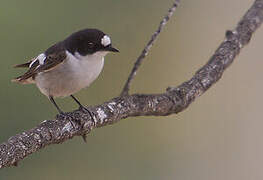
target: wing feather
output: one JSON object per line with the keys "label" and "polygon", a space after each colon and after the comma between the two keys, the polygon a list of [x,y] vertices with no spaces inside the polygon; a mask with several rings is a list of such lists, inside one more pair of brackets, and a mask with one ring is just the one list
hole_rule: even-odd
{"label": "wing feather", "polygon": [[15,68],[26,68],[30,67],[30,64],[37,58],[35,58],[31,59],[31,60],[27,62],[22,64],[18,64],[13,66]]}
{"label": "wing feather", "polygon": [[[47,55],[43,62],[38,59],[37,58],[27,63],[19,65],[14,66],[17,67],[29,67],[28,71],[26,72],[22,75],[12,80],[14,82],[22,83],[26,84],[27,83],[31,83],[34,78],[38,73],[42,72],[46,72],[51,70],[55,68],[60,64],[66,59],[66,54],[64,50],[61,51],[52,53],[52,54]],[[44,64],[39,64],[42,63]]]}

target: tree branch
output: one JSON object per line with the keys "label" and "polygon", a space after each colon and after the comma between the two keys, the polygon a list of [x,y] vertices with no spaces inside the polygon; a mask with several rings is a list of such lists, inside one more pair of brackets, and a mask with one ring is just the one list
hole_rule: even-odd
{"label": "tree branch", "polygon": [[168,14],[164,17],[160,23],[158,28],[152,36],[150,40],[145,47],[138,58],[137,59],[129,76],[127,80],[121,93],[121,96],[128,96],[131,83],[131,82],[134,78],[144,58],[146,57],[154,43],[164,27],[169,20],[171,18],[179,4],[180,0],[175,0],[175,1],[172,6],[168,11]]}
{"label": "tree branch", "polygon": [[189,80],[176,87],[167,88],[167,91],[161,94],[137,94],[126,96],[117,97],[109,101],[97,106],[88,108],[94,113],[92,118],[89,113],[79,110],[67,113],[68,116],[59,117],[53,120],[47,120],[43,122],[36,127],[32,129],[16,135],[10,138],[5,142],[0,145],[0,168],[7,167],[14,165],[19,161],[31,154],[51,144],[55,144],[62,143],[71,138],[89,133],[93,129],[115,123],[122,119],[129,117],[140,116],[165,116],[180,112],[187,108],[197,97],[201,95],[220,79],[225,69],[232,63],[234,59],[239,53],[242,47],[248,43],[252,35],[261,24],[263,20],[263,0],[256,0],[252,6],[244,16],[233,31],[227,31],[226,38],[215,52],[206,65],[196,72],[194,76]]}

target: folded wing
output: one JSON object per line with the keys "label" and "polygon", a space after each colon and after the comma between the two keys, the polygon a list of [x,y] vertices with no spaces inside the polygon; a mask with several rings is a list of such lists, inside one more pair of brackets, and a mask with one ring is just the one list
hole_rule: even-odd
{"label": "folded wing", "polygon": [[53,53],[46,56],[43,54],[40,55],[36,58],[26,63],[17,65],[13,67],[28,67],[29,69],[23,75],[19,76],[12,80],[13,82],[17,82],[23,84],[25,84],[34,83],[34,79],[37,74],[42,72],[46,72],[51,70],[55,68],[62,63],[66,58],[66,54],[64,50],[57,52],[53,52]]}

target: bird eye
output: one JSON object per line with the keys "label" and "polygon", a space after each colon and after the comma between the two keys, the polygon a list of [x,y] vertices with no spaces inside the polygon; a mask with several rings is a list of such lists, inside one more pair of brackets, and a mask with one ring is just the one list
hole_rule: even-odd
{"label": "bird eye", "polygon": [[94,47],[94,43],[90,42],[89,41],[88,46],[89,48],[93,48]]}

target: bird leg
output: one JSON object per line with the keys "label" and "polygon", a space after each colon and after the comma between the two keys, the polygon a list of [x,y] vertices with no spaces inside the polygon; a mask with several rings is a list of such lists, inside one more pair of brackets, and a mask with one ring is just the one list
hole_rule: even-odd
{"label": "bird leg", "polygon": [[[60,116],[63,116],[64,119],[66,115],[67,116],[59,107],[52,96],[49,96],[49,98],[52,103],[56,108],[58,111]],[[69,119],[70,122],[72,127],[75,128],[75,126],[73,122]]]}
{"label": "bird leg", "polygon": [[87,111],[93,120],[93,115],[91,111],[89,110],[84,106],[72,95],[70,95],[74,101],[78,104],[80,109],[83,109]]}
{"label": "bird leg", "polygon": [[49,96],[49,99],[56,108],[58,110],[59,114],[65,115],[64,114],[64,113],[59,107],[56,103],[53,97],[51,96]]}
{"label": "bird leg", "polygon": [[[93,116],[93,113],[84,106],[72,95],[70,95],[73,100],[79,105],[79,109],[83,109],[87,111],[89,114],[94,124],[95,124]],[[86,134],[83,134],[82,137],[85,142],[87,142],[86,139]]]}

